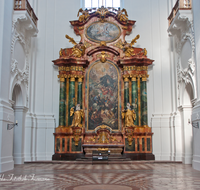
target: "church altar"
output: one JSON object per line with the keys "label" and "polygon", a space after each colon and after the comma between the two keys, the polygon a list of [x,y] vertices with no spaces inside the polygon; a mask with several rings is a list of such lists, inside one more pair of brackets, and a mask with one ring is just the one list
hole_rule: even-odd
{"label": "church altar", "polygon": [[154,155],[152,153],[152,133],[151,129],[148,125],[147,108],[147,89],[148,67],[154,62],[147,57],[147,50],[142,48],[137,48],[132,46],[139,40],[140,36],[138,35],[129,43],[125,41],[125,36],[130,34],[136,21],[128,20],[128,15],[125,9],[107,8],[103,7],[93,10],[79,10],[78,15],[81,13],[78,20],[70,21],[75,33],[81,37],[80,43],[76,43],[74,39],[67,35],[65,36],[74,46],[71,48],[60,49],[59,58],[53,62],[59,69],[60,90],[59,111],[59,125],[55,130],[55,153],[52,157],[53,160],[72,160],[90,155],[93,150],[110,150],[111,154],[117,154],[135,160],[155,160]]}

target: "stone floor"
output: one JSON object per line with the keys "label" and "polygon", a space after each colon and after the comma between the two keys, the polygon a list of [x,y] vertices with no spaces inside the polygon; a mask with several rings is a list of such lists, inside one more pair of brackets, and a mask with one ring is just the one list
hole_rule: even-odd
{"label": "stone floor", "polygon": [[160,190],[167,189],[173,190],[174,189],[186,190],[200,189],[200,171],[192,169],[191,165],[186,165],[179,163],[161,163],[135,162],[133,161],[128,164],[77,164],[73,162],[49,163],[29,163],[22,165],[15,165],[14,170],[6,172],[0,174],[0,190],[8,190],[12,189],[29,190],[39,189],[44,190],[46,189],[51,190],[57,189],[76,190],[126,190],[149,189],[156,189]]}

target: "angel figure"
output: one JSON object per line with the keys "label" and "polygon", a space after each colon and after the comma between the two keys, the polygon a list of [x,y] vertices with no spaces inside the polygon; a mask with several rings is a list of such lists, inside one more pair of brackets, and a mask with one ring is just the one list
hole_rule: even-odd
{"label": "angel figure", "polygon": [[78,58],[82,57],[85,53],[86,46],[85,48],[85,46],[81,41],[78,45],[75,41],[75,40],[67,35],[65,37],[70,40],[68,41],[75,45],[72,49],[72,54],[70,55]]}
{"label": "angel figure", "polygon": [[127,103],[126,109],[122,111],[122,119],[125,119],[125,126],[124,124],[125,128],[128,127],[134,127],[135,125],[134,126],[134,121],[136,118],[136,114],[134,110],[132,108],[131,110],[130,103]]}
{"label": "angel figure", "polygon": [[70,110],[70,114],[71,118],[73,115],[74,113],[74,115],[71,127],[82,127],[82,121],[81,117],[82,119],[84,115],[83,109],[80,109],[80,104],[77,104],[75,110],[73,106]]}
{"label": "angel figure", "polygon": [[135,40],[139,39],[140,35],[138,35],[130,42],[132,43],[127,43],[126,41],[122,44],[123,48],[122,49],[125,55],[125,57],[130,57],[135,55],[134,52],[134,50],[132,46],[138,41]]}
{"label": "angel figure", "polygon": [[[126,9],[123,8],[122,11],[119,7],[118,10],[113,8],[112,10],[116,11],[117,13],[116,18],[117,16],[118,20],[123,21],[127,21],[128,19],[128,15]],[[124,11],[125,14],[123,14]]]}

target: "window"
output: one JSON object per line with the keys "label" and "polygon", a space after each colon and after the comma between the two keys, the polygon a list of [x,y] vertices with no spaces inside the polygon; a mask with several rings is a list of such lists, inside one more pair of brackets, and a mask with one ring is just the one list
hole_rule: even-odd
{"label": "window", "polygon": [[84,7],[82,8],[86,9],[87,7],[87,9],[91,8],[95,8],[103,6],[106,7],[112,7],[116,8],[120,7],[120,1],[122,0],[83,0]]}

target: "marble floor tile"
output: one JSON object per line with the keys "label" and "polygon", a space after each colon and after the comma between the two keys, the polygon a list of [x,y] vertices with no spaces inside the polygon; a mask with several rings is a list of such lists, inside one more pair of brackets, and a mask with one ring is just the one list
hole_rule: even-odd
{"label": "marble floor tile", "polygon": [[21,165],[15,165],[15,169],[0,174],[0,190],[7,190],[14,189],[25,190],[40,189],[55,190],[59,189],[74,190],[133,190],[142,189],[169,190],[167,189],[195,190],[200,189],[200,172],[193,169],[191,165],[186,165],[179,163],[153,163],[131,162],[131,164],[80,164],[64,162],[62,163],[29,163]]}

